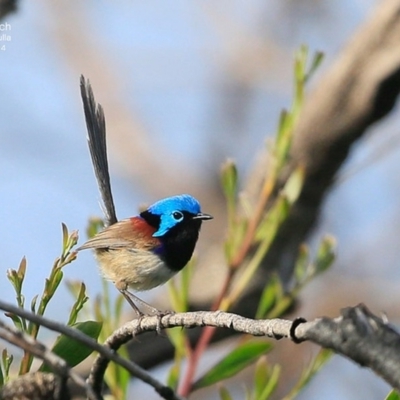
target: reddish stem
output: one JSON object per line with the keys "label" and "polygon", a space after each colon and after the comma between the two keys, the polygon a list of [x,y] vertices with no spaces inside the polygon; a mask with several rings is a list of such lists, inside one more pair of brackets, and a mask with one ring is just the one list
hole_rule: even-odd
{"label": "reddish stem", "polygon": [[[214,311],[220,307],[221,303],[228,292],[231,283],[236,271],[243,262],[251,246],[256,230],[265,208],[272,188],[271,182],[267,181],[264,185],[260,200],[257,205],[256,210],[253,217],[250,221],[248,227],[245,237],[235,257],[232,259],[228,268],[228,273],[218,297],[213,304],[211,308]],[[179,395],[186,397],[190,394],[197,366],[202,354],[207,348],[216,330],[214,327],[207,326],[203,330],[194,350],[189,352],[187,369],[179,391]]]}

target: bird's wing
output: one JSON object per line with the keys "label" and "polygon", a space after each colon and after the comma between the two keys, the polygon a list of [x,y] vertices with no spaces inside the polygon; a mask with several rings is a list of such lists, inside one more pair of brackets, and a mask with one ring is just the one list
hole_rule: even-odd
{"label": "bird's wing", "polygon": [[132,218],[122,220],[104,229],[77,249],[78,251],[86,249],[107,249],[130,248],[135,249],[151,250],[160,245],[160,241],[152,236],[156,229],[148,224],[146,221],[139,217],[134,217]]}

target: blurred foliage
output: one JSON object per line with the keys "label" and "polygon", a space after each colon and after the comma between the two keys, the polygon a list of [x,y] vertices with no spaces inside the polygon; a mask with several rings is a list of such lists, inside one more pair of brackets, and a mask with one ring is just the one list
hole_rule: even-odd
{"label": "blurred foliage", "polygon": [[386,396],[385,400],[400,400],[400,393],[396,390],[394,389]]}
{"label": "blurred foliage", "polygon": [[[77,243],[78,239],[78,235],[76,231],[69,232],[65,224],[62,224],[62,246],[60,256],[56,258],[49,275],[45,280],[43,292],[40,297],[37,295],[33,298],[30,304],[30,311],[35,314],[43,316],[50,301],[52,301],[63,278],[63,268],[76,259],[76,252],[72,250]],[[50,351],[67,361],[68,365],[72,367],[78,364],[89,356],[93,351],[79,342],[64,335],[59,335]],[[82,282],[77,293],[76,300],[71,309],[69,318],[67,324],[84,333],[93,339],[97,339],[101,330],[102,323],[90,320],[76,323],[79,314],[83,306],[88,299],[85,293],[85,286]],[[9,269],[6,275],[14,288],[16,295],[16,300],[18,307],[25,308],[25,297],[23,294],[23,286],[24,280],[27,270],[27,260],[23,258],[17,270]],[[5,313],[5,315],[11,319],[17,329],[36,339],[41,326],[12,313]],[[8,382],[10,375],[10,369],[14,359],[13,355],[9,354],[7,349],[3,349],[0,367],[0,387]],[[20,362],[18,376],[31,372],[33,357],[29,352],[25,351]],[[49,366],[44,363],[39,367],[39,371],[46,372],[52,371]]]}

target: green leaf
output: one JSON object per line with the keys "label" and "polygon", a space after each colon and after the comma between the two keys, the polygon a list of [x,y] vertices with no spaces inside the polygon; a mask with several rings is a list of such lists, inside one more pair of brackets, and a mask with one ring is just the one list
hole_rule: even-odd
{"label": "green leaf", "polygon": [[284,400],[288,400],[295,399],[298,395],[303,389],[312,379],[325,364],[329,361],[333,354],[333,351],[329,349],[321,349],[317,355],[314,359],[303,371],[298,381],[291,390],[289,394],[285,396]]}
{"label": "green leaf", "polygon": [[[54,353],[65,360],[71,368],[72,367],[78,364],[89,356],[94,351],[85,345],[65,335],[60,335],[57,339],[52,349]],[[102,323],[95,321],[85,321],[73,325],[74,328],[92,338],[97,340],[102,327]],[[51,372],[50,367],[43,363],[39,369],[41,372]]]}
{"label": "green leaf", "polygon": [[96,217],[89,219],[89,223],[86,230],[86,233],[89,239],[95,236],[100,230],[104,228],[104,221],[100,218]]}
{"label": "green leaf", "polygon": [[180,365],[175,363],[171,368],[170,367],[169,374],[167,380],[167,386],[168,386],[173,390],[175,391],[178,387],[180,375]]}
{"label": "green leaf", "polygon": [[23,282],[25,277],[27,264],[26,259],[27,258],[23,257],[20,263],[18,270],[8,269],[7,272],[7,278],[9,279],[13,286],[16,294],[17,303],[19,307],[23,308],[24,306],[24,302],[25,300],[23,295],[22,294],[22,290]]}
{"label": "green leaf", "polygon": [[400,400],[400,396],[399,392],[394,389],[386,396],[385,400]]}
{"label": "green leaf", "polygon": [[315,263],[316,272],[323,272],[328,269],[335,259],[335,255],[334,251],[336,243],[335,238],[331,236],[327,236],[323,238],[323,239],[319,247]]}
{"label": "green leaf", "polygon": [[213,367],[202,377],[198,381],[194,383],[193,388],[197,389],[211,385],[233,376],[254,362],[259,357],[272,349],[272,344],[265,341],[250,341],[240,345],[225,357]]}
{"label": "green leaf", "polygon": [[318,51],[314,53],[313,60],[312,59],[311,65],[305,76],[305,82],[309,82],[308,81],[322,62],[324,57],[324,53],[320,51]]}
{"label": "green leaf", "polygon": [[306,280],[308,276],[308,273],[310,261],[309,249],[307,245],[303,244],[301,244],[299,249],[299,253],[295,264],[294,274],[297,282],[302,282]]}
{"label": "green leaf", "polygon": [[304,180],[304,168],[298,167],[292,172],[285,185],[282,191],[285,196],[290,204],[293,204],[297,199],[301,192]]}
{"label": "green leaf", "polygon": [[238,175],[236,165],[232,159],[229,159],[223,164],[221,174],[222,187],[224,191],[226,198],[230,201],[234,200],[236,195]]}
{"label": "green leaf", "polygon": [[7,349],[5,348],[4,348],[1,355],[2,367],[2,369],[0,366],[0,387],[7,383],[9,379],[9,373],[11,365],[13,361],[13,355],[8,353]]}
{"label": "green leaf", "polygon": [[31,303],[31,309],[32,313],[35,313],[36,311],[36,305],[38,297],[38,295],[35,295],[32,300]]}
{"label": "green leaf", "polygon": [[281,370],[281,366],[277,364],[270,368],[268,366],[266,358],[262,357],[257,364],[256,368],[255,377],[255,393],[254,400],[267,400],[275,390],[277,386],[280,375]]}
{"label": "green leaf", "polygon": [[181,290],[181,296],[182,312],[184,312],[188,311],[189,296],[189,292],[192,275],[194,269],[195,259],[193,256],[192,258],[186,266],[181,272],[179,275],[180,275]]}
{"label": "green leaf", "polygon": [[79,313],[89,298],[86,295],[86,287],[85,285],[82,281],[80,285],[79,291],[77,294],[77,299],[74,304],[71,310],[69,318],[67,325],[71,325],[75,324]]}
{"label": "green leaf", "polygon": [[279,279],[277,275],[272,275],[269,280],[267,285],[264,290],[261,296],[255,318],[260,319],[265,318],[268,312],[273,308],[277,301],[278,293],[281,294],[281,285]]}
{"label": "green leaf", "polygon": [[289,210],[290,205],[287,198],[281,193],[277,198],[274,205],[270,208],[264,217],[257,230],[256,235],[256,241],[260,241],[270,243],[272,242],[279,227],[288,216]]}
{"label": "green leaf", "polygon": [[24,332],[25,331],[24,324],[25,321],[15,314],[8,312],[6,312],[5,315],[6,316],[10,318],[13,322],[16,328],[19,330]]}
{"label": "green leaf", "polygon": [[62,250],[63,254],[67,252],[66,251],[68,243],[68,230],[67,226],[63,223],[62,224]]}
{"label": "green leaf", "polygon": [[1,388],[4,384],[5,384],[3,372],[1,364],[0,366],[0,390]]}

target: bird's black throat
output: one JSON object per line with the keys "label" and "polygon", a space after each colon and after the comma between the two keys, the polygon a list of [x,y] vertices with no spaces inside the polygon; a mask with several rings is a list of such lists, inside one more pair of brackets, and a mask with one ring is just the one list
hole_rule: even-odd
{"label": "bird's black throat", "polygon": [[[193,215],[184,212],[185,218],[175,226],[169,229],[166,234],[159,238],[162,244],[162,246],[158,253],[169,268],[174,271],[180,271],[188,262],[192,256],[198,238],[201,225],[201,219],[193,219]],[[144,211],[139,215],[143,218],[151,225],[157,229],[158,229],[161,221],[159,216],[153,214],[148,211]]]}

